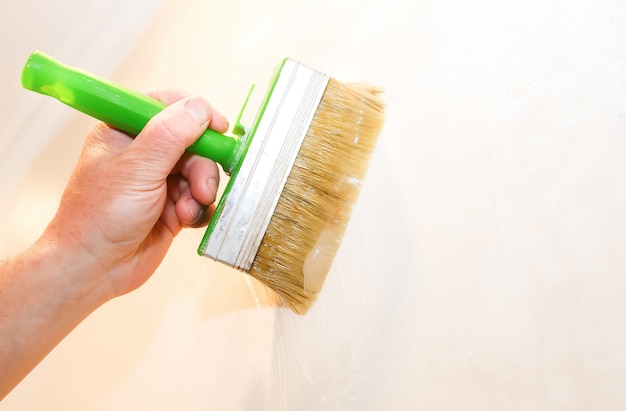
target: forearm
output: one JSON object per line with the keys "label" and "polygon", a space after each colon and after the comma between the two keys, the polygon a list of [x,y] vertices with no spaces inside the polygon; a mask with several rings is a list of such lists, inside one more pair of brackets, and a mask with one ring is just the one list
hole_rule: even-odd
{"label": "forearm", "polygon": [[203,99],[165,91],[158,96],[168,107],[152,118],[135,139],[101,123],[88,135],[76,168],[63,195],[59,209],[40,241],[21,255],[0,264],[0,399],[5,396],[26,375],[75,327],[95,309],[110,299],[136,289],[148,279],[163,259],[175,235],[184,227],[206,225],[215,199],[219,170],[213,161],[196,156],[184,155],[185,150],[209,127],[219,132],[227,132],[228,122]]}
{"label": "forearm", "polygon": [[83,272],[92,268],[87,258],[66,258],[71,251],[65,250],[61,246],[41,241],[21,255],[0,263],[0,399],[4,397],[74,328],[90,313],[107,300],[103,294],[98,294],[96,287],[85,287],[75,280],[87,273]]}

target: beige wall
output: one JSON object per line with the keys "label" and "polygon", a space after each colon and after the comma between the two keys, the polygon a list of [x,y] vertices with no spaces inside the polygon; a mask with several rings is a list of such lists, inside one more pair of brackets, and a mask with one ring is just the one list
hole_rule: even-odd
{"label": "beige wall", "polygon": [[[202,231],[187,231],[177,240],[162,267],[143,289],[105,305],[80,326],[0,405],[0,410],[28,409],[273,410],[401,409],[460,410],[518,409],[523,410],[622,410],[626,404],[626,333],[624,329],[626,306],[626,148],[625,112],[626,4],[588,0],[470,1],[219,1],[167,1],[153,16],[137,17],[147,28],[115,43],[124,49],[115,65],[90,64],[120,81],[141,89],[160,84],[172,85],[206,96],[233,121],[250,83],[257,83],[257,102],[276,62],[288,54],[343,80],[366,80],[387,88],[388,119],[357,209],[318,304],[304,317],[267,306],[265,290],[247,277],[194,254]],[[29,245],[53,212],[83,136],[94,121],[62,110],[64,118],[40,157],[22,154],[22,163],[33,165],[4,198],[3,255]],[[18,68],[36,43],[17,43],[10,64]],[[82,36],[85,46],[72,58],[103,62]],[[39,98],[28,97],[24,109],[39,104]],[[31,137],[40,139],[45,126]]]}

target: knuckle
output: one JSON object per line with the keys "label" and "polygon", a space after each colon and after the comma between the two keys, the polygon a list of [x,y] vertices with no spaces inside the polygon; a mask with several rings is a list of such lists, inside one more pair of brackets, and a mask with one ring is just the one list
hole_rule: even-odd
{"label": "knuckle", "polygon": [[180,131],[174,122],[171,119],[167,118],[165,119],[161,119],[153,124],[152,132],[167,141],[173,141],[180,140]]}

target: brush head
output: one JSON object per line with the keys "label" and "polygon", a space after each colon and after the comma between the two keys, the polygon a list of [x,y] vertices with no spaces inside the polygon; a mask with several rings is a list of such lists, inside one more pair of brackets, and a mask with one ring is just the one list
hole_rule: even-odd
{"label": "brush head", "polygon": [[311,307],[321,289],[339,246],[368,168],[369,160],[384,122],[384,108],[378,88],[360,84],[346,84],[330,79],[302,144],[249,273],[276,291],[286,305],[302,315]]}
{"label": "brush head", "polygon": [[321,289],[338,248],[367,170],[369,159],[383,124],[384,112],[379,89],[361,84],[343,84],[294,60],[286,59],[278,68],[262,107],[248,135],[246,153],[233,174],[200,247],[200,253],[247,272],[275,291],[283,303],[302,315],[311,307]]}

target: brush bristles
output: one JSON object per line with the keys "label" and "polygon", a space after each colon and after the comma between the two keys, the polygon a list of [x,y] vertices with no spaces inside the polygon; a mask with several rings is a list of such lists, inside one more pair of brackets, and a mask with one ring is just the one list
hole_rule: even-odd
{"label": "brush bristles", "polygon": [[379,96],[380,90],[370,86],[358,84],[343,84],[331,78],[327,86],[289,176],[271,220],[249,273],[278,293],[283,302],[298,313],[304,314],[316,300],[338,248],[367,170],[369,160],[384,121],[384,106]]}

